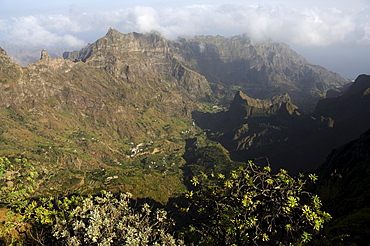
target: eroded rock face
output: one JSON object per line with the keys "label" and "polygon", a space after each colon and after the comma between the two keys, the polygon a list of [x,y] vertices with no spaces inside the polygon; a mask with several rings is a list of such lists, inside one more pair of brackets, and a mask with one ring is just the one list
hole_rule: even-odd
{"label": "eroded rock face", "polygon": [[10,79],[16,79],[20,77],[22,72],[22,71],[21,67],[14,63],[12,61],[9,57],[5,50],[0,47],[0,72],[2,72],[1,77],[1,78],[4,84],[7,78]]}
{"label": "eroded rock face", "polygon": [[210,81],[222,85],[228,88],[237,88],[253,98],[268,99],[279,94],[288,93],[295,104],[306,111],[311,111],[320,97],[324,96],[328,89],[338,87],[351,81],[342,78],[337,74],[333,73],[322,67],[309,64],[306,60],[291,49],[288,45],[269,41],[257,43],[252,41],[247,37],[243,35],[227,38],[219,36],[215,37],[211,36],[200,36],[190,39],[183,39],[173,44],[179,60],[186,62],[190,68],[205,76]]}
{"label": "eroded rock face", "polygon": [[[325,95],[326,91],[332,88],[340,86],[351,81],[342,78],[337,74],[331,72],[322,67],[312,65],[284,44],[276,43],[270,41],[259,43],[252,42],[248,37],[242,35],[229,38],[208,36],[200,36],[190,39],[182,39],[170,41],[155,33],[146,35],[135,33],[122,34],[114,29],[110,29],[105,37],[77,52],[66,52],[63,57],[74,61],[82,61],[94,67],[103,68],[115,76],[131,81],[136,77],[142,77],[146,74],[161,74],[167,76],[174,76],[176,80],[169,82],[169,86],[180,85],[199,97],[205,91],[209,91],[210,87],[209,83],[218,85],[226,88],[228,92],[217,96],[226,97],[231,100],[236,88],[254,98],[267,99],[280,94],[288,93],[294,103],[300,106],[301,110],[311,110],[319,98]],[[197,77],[192,80],[188,76]],[[184,75],[186,79],[182,79]]]}
{"label": "eroded rock face", "polygon": [[276,115],[279,111],[282,114],[286,114],[290,115],[295,114],[299,114],[298,110],[297,112],[298,107],[292,104],[291,100],[288,94],[279,95],[274,97],[270,99],[263,99],[265,100],[251,98],[240,91],[238,91],[235,96],[233,101],[230,106],[228,113],[230,118],[232,121],[237,120],[246,119],[252,117],[264,117]]}
{"label": "eroded rock face", "polygon": [[[209,129],[209,136],[215,140],[220,141],[238,160],[253,159],[267,157],[275,170],[282,168],[288,169],[293,173],[303,172],[313,170],[323,162],[331,150],[356,138],[362,133],[367,130],[370,124],[370,76],[361,74],[354,83],[334,96],[320,100],[312,114],[304,115],[300,114],[297,108],[291,101],[287,94],[264,100],[254,99],[241,92],[237,92],[228,112],[205,116],[199,114],[195,117],[203,128]],[[219,122],[217,126],[214,122]]]}
{"label": "eroded rock face", "polygon": [[146,83],[151,80],[158,81],[173,89],[180,87],[186,90],[193,99],[205,97],[205,93],[210,93],[210,86],[205,77],[181,64],[171,55],[168,41],[158,34],[145,35],[136,33],[123,34],[111,28],[105,37],[77,52],[65,53],[64,58],[76,61],[82,61],[91,67],[103,69],[113,76],[128,83],[136,83],[134,84]]}

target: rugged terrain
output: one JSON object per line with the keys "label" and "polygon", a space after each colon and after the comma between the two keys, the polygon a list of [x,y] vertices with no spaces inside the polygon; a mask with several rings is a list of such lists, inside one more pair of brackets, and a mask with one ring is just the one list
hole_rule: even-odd
{"label": "rugged terrain", "polygon": [[318,173],[321,178],[317,188],[317,192],[322,198],[328,212],[330,212],[334,218],[326,231],[327,235],[342,235],[342,240],[345,244],[364,245],[368,244],[368,240],[370,233],[369,225],[370,219],[370,210],[369,206],[370,198],[370,181],[369,177],[370,171],[370,129],[358,138],[332,151],[318,171]]}
{"label": "rugged terrain", "polygon": [[[173,41],[166,40],[158,34],[154,33],[147,35],[132,33],[124,35],[111,28],[105,37],[77,52],[65,52],[64,58],[96,65],[101,62],[97,61],[103,56],[107,58],[112,54],[116,60],[104,59],[113,68],[122,73],[127,65],[132,66],[140,65],[139,69],[134,67],[129,67],[136,70],[130,70],[135,74],[139,71],[149,73],[159,70],[162,74],[181,75],[184,67],[205,77],[212,87],[212,96],[218,99],[227,96],[228,101],[232,98],[232,94],[238,90],[242,90],[250,96],[256,98],[265,99],[280,94],[289,93],[294,103],[306,110],[312,109],[318,99],[326,94],[327,90],[339,87],[351,81],[346,80],[322,67],[309,64],[304,58],[296,53],[287,45],[269,41],[258,43],[251,41],[245,34],[228,38],[217,36],[199,36],[189,39],[181,39]],[[145,61],[131,63],[133,56],[140,58],[145,57]],[[181,66],[172,66],[173,62]],[[164,63],[169,66],[163,67]]]}
{"label": "rugged terrain", "polygon": [[[12,62],[4,50],[0,49],[0,139],[0,156],[24,156],[37,163],[41,174],[39,182],[41,188],[50,193],[89,192],[103,188],[114,190],[132,191],[137,196],[150,196],[162,201],[183,189],[181,168],[184,164],[185,139],[197,137],[200,143],[206,143],[204,132],[194,121],[202,127],[210,122],[217,131],[208,133],[222,136],[218,139],[226,147],[236,147],[225,138],[239,126],[236,139],[244,138],[250,127],[243,123],[244,113],[239,111],[238,103],[248,100],[248,118],[277,115],[276,120],[290,131],[298,132],[292,127],[301,120],[297,104],[304,111],[312,110],[317,101],[330,89],[336,90],[349,81],[321,67],[309,64],[286,45],[272,42],[254,43],[243,35],[229,38],[205,36],[170,41],[155,33],[147,34],[129,33],[125,35],[111,28],[104,37],[78,51],[64,53],[63,58],[51,59],[47,51],[42,51],[40,60],[23,68]],[[309,123],[330,129],[330,115],[322,119],[313,119]],[[260,127],[275,131],[274,123],[262,124],[256,122]],[[273,142],[276,151],[289,145],[279,145],[265,137],[262,142]],[[223,110],[231,104],[229,111],[213,115],[202,121],[198,119]],[[218,121],[217,116],[227,113],[230,122]],[[248,140],[236,145],[238,150],[246,150]],[[247,153],[242,158],[247,159],[256,157]],[[308,135],[312,128],[306,127],[304,132]],[[218,129],[220,125],[235,128]],[[269,109],[255,110],[261,106]],[[238,90],[235,99],[231,102],[233,96]],[[266,149],[260,148],[260,154]],[[279,130],[281,136],[286,134]]]}
{"label": "rugged terrain", "polygon": [[313,171],[323,162],[330,151],[358,137],[370,127],[370,98],[369,94],[370,86],[370,75],[360,75],[354,83],[336,92],[329,92],[329,97],[321,99],[312,113],[303,115],[299,113],[298,107],[293,104],[288,94],[270,99],[262,100],[254,99],[241,92],[237,92],[228,111],[214,114],[194,112],[194,117],[197,123],[204,129],[208,129],[209,137],[221,143],[233,154],[236,159],[242,160],[245,156],[257,159],[261,157],[267,157],[274,169],[284,168],[294,173],[309,171]]}

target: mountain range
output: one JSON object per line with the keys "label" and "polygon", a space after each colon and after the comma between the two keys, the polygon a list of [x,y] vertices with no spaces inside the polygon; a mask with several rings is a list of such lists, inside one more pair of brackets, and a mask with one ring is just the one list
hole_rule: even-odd
{"label": "mountain range", "polygon": [[[230,153],[234,159],[244,160],[267,156],[273,167],[283,167],[293,172],[307,171],[319,166],[331,149],[357,137],[368,125],[366,116],[368,95],[366,89],[367,83],[360,83],[368,78],[362,75],[354,84],[325,68],[310,64],[287,45],[270,41],[257,43],[242,35],[232,37],[206,36],[174,40],[167,40],[157,33],[144,34],[134,33],[123,34],[111,28],[104,37],[78,51],[65,52],[62,57],[52,59],[46,51],[42,51],[40,60],[22,67],[13,62],[4,50],[0,49],[0,155],[19,155],[26,156],[38,163],[44,177],[39,184],[50,193],[64,192],[69,189],[80,192],[88,192],[103,187],[115,190],[137,190],[137,196],[150,196],[153,189],[157,189],[164,199],[183,189],[180,169],[186,162],[183,158],[187,138],[205,139],[220,142]],[[106,183],[107,177],[118,177],[112,181]],[[136,175],[146,182],[136,181]],[[355,119],[354,125],[349,124],[350,119]]]}

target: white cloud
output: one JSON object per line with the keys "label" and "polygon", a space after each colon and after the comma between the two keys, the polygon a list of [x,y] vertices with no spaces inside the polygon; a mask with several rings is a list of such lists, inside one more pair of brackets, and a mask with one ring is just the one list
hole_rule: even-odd
{"label": "white cloud", "polygon": [[157,12],[154,8],[148,7],[142,7],[138,6],[140,7],[135,7],[132,12],[133,16],[134,16],[134,20],[138,29],[138,31],[143,32],[151,32],[149,31],[160,29],[160,25],[159,25],[158,21],[160,21],[160,17],[158,16]]}
{"label": "white cloud", "polygon": [[306,9],[289,7],[282,5],[273,5],[265,4],[261,5],[239,4],[234,3],[219,5],[191,5],[179,7],[158,7],[140,6],[110,10],[103,10],[87,11],[75,5],[71,6],[67,15],[32,15],[9,19],[0,19],[0,39],[2,40],[48,46],[64,46],[77,47],[96,40],[82,40],[85,33],[106,31],[110,26],[122,32],[149,32],[153,30],[159,31],[166,37],[172,39],[182,36],[186,36],[206,34],[231,36],[244,33],[257,40],[267,38],[288,43],[312,46],[325,46],[334,44],[347,43],[370,45],[370,26],[369,7],[353,9],[326,8],[322,9],[311,7]]}
{"label": "white cloud", "polygon": [[29,44],[39,46],[58,46],[81,47],[86,42],[70,35],[65,33],[70,32],[77,32],[79,31],[76,25],[70,22],[68,18],[60,15],[56,16],[26,16],[18,18],[14,18],[8,21],[8,27],[0,30],[1,36],[5,36],[5,40],[17,43]]}
{"label": "white cloud", "polygon": [[85,41],[79,39],[71,35],[67,35],[69,34],[65,35],[61,38],[61,42],[66,44],[69,47],[80,47],[86,44]]}

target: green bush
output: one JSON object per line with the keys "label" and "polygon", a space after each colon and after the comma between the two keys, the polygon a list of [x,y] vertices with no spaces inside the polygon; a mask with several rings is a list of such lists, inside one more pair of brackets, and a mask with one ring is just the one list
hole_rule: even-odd
{"label": "green bush", "polygon": [[141,211],[135,211],[130,204],[131,200],[131,195],[127,193],[120,194],[119,198],[115,198],[111,192],[104,192],[102,196],[93,197],[89,197],[82,200],[81,204],[71,209],[61,217],[57,217],[53,226],[53,236],[55,237],[65,245],[177,245],[182,243],[177,241],[167,231],[173,222],[167,216],[167,212],[160,209],[153,212],[148,204],[144,204]]}
{"label": "green bush", "polygon": [[32,194],[37,186],[36,181],[37,176],[38,178],[38,172],[36,171],[34,166],[30,164],[26,158],[9,158],[5,157],[0,159],[0,190],[1,188],[0,197],[0,203],[8,204],[16,202],[25,198]]}
{"label": "green bush", "polygon": [[73,246],[84,245],[114,246],[115,245],[182,245],[182,240],[176,240],[168,231],[174,223],[173,220],[169,219],[166,211],[162,209],[152,210],[150,206],[146,203],[142,205],[140,210],[135,209],[132,203],[131,194],[125,192],[115,197],[112,193],[104,191],[100,196],[91,196],[87,197],[77,196],[66,197],[58,199],[54,197],[46,197],[31,201],[25,201],[16,208],[17,215],[13,214],[12,218],[17,218],[12,225],[13,230],[18,230],[26,224],[31,225],[27,232],[27,238],[22,240],[18,240],[18,244],[35,245],[69,245]]}
{"label": "green bush", "polygon": [[[260,245],[268,244],[287,245],[299,245],[309,242],[314,234],[318,233],[330,218],[328,213],[321,211],[321,202],[319,197],[304,190],[307,181],[302,174],[298,179],[289,176],[285,170],[280,170],[279,174],[271,174],[270,166],[262,167],[256,166],[253,162],[249,162],[246,168],[241,167],[237,170],[231,171],[229,177],[222,174],[214,175],[199,174],[191,180],[195,190],[187,192],[185,196],[189,202],[188,206],[182,209],[185,212],[189,213],[193,219],[186,232],[186,237],[198,245],[247,245],[251,244]],[[309,180],[314,181],[318,178],[310,173]]]}

